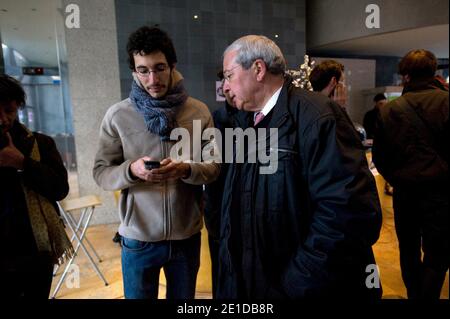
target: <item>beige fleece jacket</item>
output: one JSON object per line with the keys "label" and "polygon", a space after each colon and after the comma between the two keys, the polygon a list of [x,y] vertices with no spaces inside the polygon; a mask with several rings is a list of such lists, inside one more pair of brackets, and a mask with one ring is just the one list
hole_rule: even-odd
{"label": "beige fleece jacket", "polygon": [[[193,155],[184,161],[191,163],[191,176],[185,179],[156,183],[152,183],[133,179],[130,175],[130,164],[145,155],[160,160],[169,157],[171,147],[176,143],[172,141],[161,141],[160,137],[147,131],[143,118],[137,113],[129,98],[110,107],[105,115],[101,125],[98,150],[94,163],[93,174],[96,183],[105,190],[121,190],[119,205],[120,224],[119,233],[125,237],[142,241],[151,242],[166,240],[178,240],[185,239],[199,232],[203,226],[201,207],[202,184],[208,184],[216,179],[220,170],[219,164],[213,163],[193,162]],[[184,128],[190,133],[190,144],[193,145],[193,120],[200,120],[202,131],[213,126],[213,120],[207,106],[199,100],[189,97],[184,105],[179,108],[176,118],[179,127]],[[173,75],[173,84],[183,78],[175,69]],[[211,141],[203,142],[202,147],[211,146]]]}

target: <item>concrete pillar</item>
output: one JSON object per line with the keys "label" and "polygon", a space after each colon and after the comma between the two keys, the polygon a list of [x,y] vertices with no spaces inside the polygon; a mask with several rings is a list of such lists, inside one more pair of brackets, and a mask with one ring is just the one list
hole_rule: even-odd
{"label": "concrete pillar", "polygon": [[63,0],[63,12],[68,4],[76,4],[80,10],[80,28],[65,29],[70,88],[73,109],[74,129],[78,168],[78,180],[80,187],[80,196],[91,194],[97,194],[103,199],[103,205],[97,209],[93,219],[93,224],[118,222],[118,216],[112,192],[105,192],[96,185],[91,174],[98,143],[99,128],[103,117],[109,107],[120,100],[119,62],[118,55],[115,4],[114,0]]}

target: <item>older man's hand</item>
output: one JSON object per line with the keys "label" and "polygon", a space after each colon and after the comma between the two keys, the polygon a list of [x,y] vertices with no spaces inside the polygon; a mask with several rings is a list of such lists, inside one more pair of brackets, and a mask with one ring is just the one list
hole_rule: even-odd
{"label": "older man's hand", "polygon": [[174,161],[169,158],[165,158],[161,163],[161,168],[155,169],[152,170],[153,174],[162,180],[173,180],[183,178],[188,178],[191,173],[191,169],[189,164],[181,162]]}

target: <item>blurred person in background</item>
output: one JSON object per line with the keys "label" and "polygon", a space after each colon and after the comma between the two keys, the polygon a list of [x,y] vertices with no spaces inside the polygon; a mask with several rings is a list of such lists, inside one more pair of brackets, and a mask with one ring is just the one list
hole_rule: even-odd
{"label": "blurred person in background", "polygon": [[448,171],[449,149],[449,97],[447,88],[436,84],[435,72],[437,67],[437,60],[433,53],[426,50],[413,50],[404,56],[399,64],[399,73],[402,77],[404,85],[402,96],[390,102],[384,108],[379,108],[375,128],[373,151],[373,160],[378,170],[389,183],[394,187],[393,204],[396,230],[399,243],[400,259],[403,280],[407,289],[408,298],[421,298],[438,299],[449,265],[449,215],[448,198],[449,188]]}

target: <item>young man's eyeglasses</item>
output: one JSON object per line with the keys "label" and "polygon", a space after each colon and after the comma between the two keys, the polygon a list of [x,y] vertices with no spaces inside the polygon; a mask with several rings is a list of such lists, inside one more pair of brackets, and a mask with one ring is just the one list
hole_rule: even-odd
{"label": "young man's eyeglasses", "polygon": [[154,70],[153,70],[146,68],[137,68],[136,71],[137,74],[142,77],[149,77],[151,73],[155,73],[155,75],[158,75],[164,72],[169,69],[169,66],[165,64],[160,64],[156,65]]}

